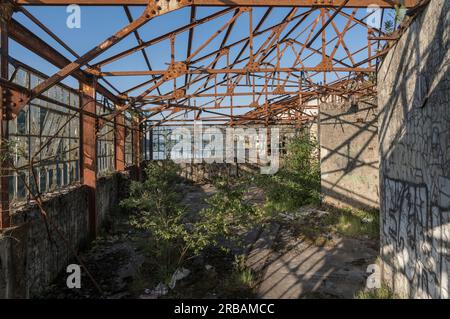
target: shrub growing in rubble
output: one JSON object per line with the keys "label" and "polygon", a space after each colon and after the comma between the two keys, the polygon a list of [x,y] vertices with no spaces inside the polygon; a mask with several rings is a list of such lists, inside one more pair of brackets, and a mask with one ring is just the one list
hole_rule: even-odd
{"label": "shrub growing in rubble", "polygon": [[282,168],[274,175],[259,176],[257,179],[258,184],[266,190],[267,197],[268,201],[267,205],[270,210],[279,211],[288,211],[299,207],[306,204],[317,204],[320,198],[320,167],[317,152],[318,146],[316,141],[307,134],[301,134],[291,140],[287,146],[287,153],[283,161]]}
{"label": "shrub growing in rubble", "polygon": [[181,179],[177,173],[178,166],[171,161],[149,163],[145,170],[145,180],[141,182],[132,182],[130,189],[130,196],[121,202],[122,207],[132,210],[131,224],[137,228],[149,231],[149,246],[152,252],[157,258],[157,265],[159,269],[158,279],[167,281],[176,269],[182,266],[186,259],[197,254],[210,243],[210,234],[207,233],[208,224],[198,220],[197,224],[189,223],[186,208],[180,204],[183,194],[179,184]]}
{"label": "shrub growing in rubble", "polygon": [[218,192],[207,200],[209,207],[192,216],[184,206],[180,204],[183,194],[180,183],[181,179],[177,173],[178,166],[171,161],[165,161],[161,163],[151,162],[145,170],[145,180],[141,182],[132,182],[130,189],[130,196],[121,202],[121,206],[132,211],[131,224],[137,228],[148,231],[149,235],[148,247],[157,258],[158,280],[168,281],[175,270],[181,267],[185,261],[196,256],[206,247],[218,245],[223,248],[224,241],[219,244],[219,239],[237,239],[245,228],[259,223],[262,219],[261,211],[244,201],[244,184],[235,180],[220,180],[216,182]]}
{"label": "shrub growing in rubble", "polygon": [[130,189],[130,196],[121,202],[121,206],[132,211],[131,224],[137,228],[148,231],[149,235],[148,247],[157,258],[158,280],[168,281],[175,270],[181,267],[185,261],[197,255],[208,246],[218,245],[219,239],[237,239],[244,228],[258,223],[262,217],[259,212],[262,212],[243,200],[244,184],[235,180],[219,180],[216,184],[218,192],[207,200],[209,207],[199,212],[196,216],[192,216],[184,206],[180,204],[183,194],[180,183],[181,179],[178,174],[178,166],[170,160],[158,163],[152,161],[145,170],[145,180],[141,182],[132,182]]}
{"label": "shrub growing in rubble", "polygon": [[216,235],[214,239],[216,245],[218,237],[232,241],[234,245],[239,245],[242,233],[265,221],[264,211],[256,207],[244,199],[244,194],[246,190],[246,181],[242,179],[228,177],[216,180],[214,184],[217,190],[215,194],[206,200],[208,207],[202,210],[199,215],[201,219],[208,220],[210,224],[210,230]]}

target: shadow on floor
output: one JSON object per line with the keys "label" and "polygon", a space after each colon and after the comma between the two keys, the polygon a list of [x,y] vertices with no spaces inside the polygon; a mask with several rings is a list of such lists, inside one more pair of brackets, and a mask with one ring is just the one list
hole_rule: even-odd
{"label": "shadow on floor", "polygon": [[296,239],[291,233],[288,227],[283,226],[278,229],[276,239],[271,248],[264,247],[252,252],[250,267],[260,272],[260,279],[258,284],[257,293],[260,298],[288,299],[293,298],[353,298],[356,292],[364,288],[367,276],[366,270],[369,265],[374,263],[378,254],[378,248],[376,242],[366,239],[347,238],[336,235],[332,235],[331,245],[317,246],[303,239]]}

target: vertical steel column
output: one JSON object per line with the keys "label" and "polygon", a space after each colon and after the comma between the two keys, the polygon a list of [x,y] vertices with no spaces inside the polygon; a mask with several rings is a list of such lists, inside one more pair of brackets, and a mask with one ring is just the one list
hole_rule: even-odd
{"label": "vertical steel column", "polygon": [[149,146],[148,144],[149,152],[149,156],[148,160],[153,160],[153,129],[152,127],[149,131],[148,129]]}
{"label": "vertical steel column", "polygon": [[[9,168],[6,159],[5,161],[8,150],[8,124],[7,117],[8,107],[6,103],[5,96],[6,91],[1,87],[0,94],[0,150],[1,158],[5,159],[0,164],[0,202],[1,200],[0,209],[0,229],[9,227],[10,225],[9,203],[8,182],[8,178]],[[1,40],[0,74],[3,79],[9,79],[8,64],[9,41],[7,24],[9,22],[3,18],[0,21],[0,42]]]}
{"label": "vertical steel column", "polygon": [[132,120],[132,140],[133,162],[135,167],[136,167],[138,175],[138,179],[140,179],[141,175],[141,136],[140,117],[138,116],[133,115]]}
{"label": "vertical steel column", "polygon": [[115,167],[116,171],[125,171],[125,119],[123,113],[122,113],[115,117]]}
{"label": "vertical steel column", "polygon": [[97,231],[96,191],[97,173],[97,122],[95,114],[96,114],[96,93],[95,88],[96,82],[94,78],[91,84],[81,84],[81,104],[82,108],[81,117],[81,152],[82,156],[81,161],[82,183],[88,187],[89,227],[90,235],[95,238]]}

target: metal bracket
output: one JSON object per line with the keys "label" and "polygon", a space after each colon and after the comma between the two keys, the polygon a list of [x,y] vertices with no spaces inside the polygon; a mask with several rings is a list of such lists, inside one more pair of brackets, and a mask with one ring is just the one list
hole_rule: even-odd
{"label": "metal bracket", "polygon": [[330,6],[334,4],[334,0],[314,0],[314,4],[313,2],[312,6],[319,6],[330,5]]}
{"label": "metal bracket", "polygon": [[147,14],[147,18],[152,18],[171,11],[187,6],[192,5],[193,1],[194,0],[153,0],[148,3],[146,10]]}
{"label": "metal bracket", "polygon": [[249,107],[254,108],[255,108],[255,109],[260,107],[260,106],[256,101],[251,103],[250,102]]}
{"label": "metal bracket", "polygon": [[4,120],[14,120],[17,116],[21,109],[22,103],[27,100],[28,96],[27,94],[18,90],[2,87],[2,103],[7,106],[8,112],[3,116],[5,116]]}
{"label": "metal bracket", "polygon": [[180,99],[184,97],[185,97],[186,91],[183,89],[178,89],[174,91],[173,97],[176,99]]}
{"label": "metal bracket", "polygon": [[177,62],[170,64],[168,68],[163,77],[164,80],[167,80],[174,79],[182,75],[186,74],[188,70],[187,65],[185,62],[180,62]]}
{"label": "metal bracket", "polygon": [[333,68],[332,60],[328,57],[325,57],[323,61],[316,66],[322,68],[324,72],[331,72]]}
{"label": "metal bracket", "polygon": [[245,69],[248,73],[257,72],[259,71],[260,67],[259,63],[258,63],[254,61],[249,61],[249,62],[246,67]]}
{"label": "metal bracket", "polygon": [[273,91],[274,94],[278,94],[281,95],[286,93],[285,87],[281,85],[278,85]]}

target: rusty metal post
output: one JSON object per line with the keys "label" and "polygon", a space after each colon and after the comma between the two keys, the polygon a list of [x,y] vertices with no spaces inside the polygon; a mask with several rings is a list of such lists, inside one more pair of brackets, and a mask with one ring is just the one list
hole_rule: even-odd
{"label": "rusty metal post", "polygon": [[95,86],[96,82],[94,79],[91,84],[87,84],[81,83],[81,104],[82,108],[81,117],[81,161],[82,183],[88,187],[89,227],[90,235],[95,238],[97,231],[96,191],[97,173],[97,141],[96,137],[97,129],[97,123],[96,118],[91,115],[96,113]]}
{"label": "rusty metal post", "polygon": [[153,160],[153,129],[150,129],[148,132],[148,146],[149,155],[147,159],[150,161]]}
{"label": "rusty metal post", "polygon": [[115,167],[116,171],[125,171],[125,119],[123,114],[119,114],[115,119]]}
{"label": "rusty metal post", "polygon": [[[6,157],[8,150],[7,142],[8,140],[8,124],[7,117],[8,107],[6,103],[5,95],[6,92],[3,86],[0,91],[0,155],[3,160],[0,164],[0,229],[10,227],[9,201],[8,184],[8,174],[9,170],[7,160],[6,162]],[[8,27],[8,22],[12,15],[12,8],[9,3],[2,3],[0,8],[2,11],[0,19],[0,39],[1,43],[0,72],[0,76],[7,81],[9,79],[8,64],[9,44]]]}
{"label": "rusty metal post", "polygon": [[133,161],[134,165],[137,169],[138,175],[138,179],[140,179],[141,175],[141,141],[142,137],[140,124],[141,120],[139,116],[134,116],[133,114],[132,121],[132,141]]}

